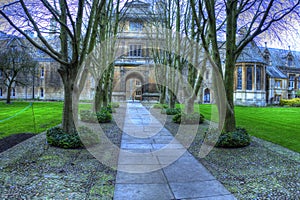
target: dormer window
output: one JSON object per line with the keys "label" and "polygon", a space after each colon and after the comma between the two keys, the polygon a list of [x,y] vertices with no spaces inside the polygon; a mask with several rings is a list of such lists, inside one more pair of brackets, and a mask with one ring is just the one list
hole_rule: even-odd
{"label": "dormer window", "polygon": [[132,31],[142,31],[143,29],[143,23],[141,22],[136,21],[132,21],[130,22],[129,23],[129,30]]}
{"label": "dormer window", "polygon": [[292,57],[289,57],[288,60],[288,67],[292,67],[293,63],[293,61]]}

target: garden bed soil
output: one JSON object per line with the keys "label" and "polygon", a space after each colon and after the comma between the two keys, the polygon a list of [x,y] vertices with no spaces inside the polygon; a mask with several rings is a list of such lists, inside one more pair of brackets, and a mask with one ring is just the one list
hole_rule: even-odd
{"label": "garden bed soil", "polygon": [[18,144],[23,141],[32,137],[36,135],[32,133],[20,133],[18,134],[14,134],[9,136],[2,139],[0,139],[0,153],[7,150],[8,149]]}

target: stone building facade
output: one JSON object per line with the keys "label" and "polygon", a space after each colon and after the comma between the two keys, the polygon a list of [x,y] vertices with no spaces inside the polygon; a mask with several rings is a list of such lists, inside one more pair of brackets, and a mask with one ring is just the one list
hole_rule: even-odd
{"label": "stone building facade", "polygon": [[[281,99],[293,98],[296,97],[300,88],[300,52],[288,50],[276,49],[266,47],[258,47],[253,41],[243,50],[236,63],[234,85],[234,99],[236,105],[266,106],[268,104],[278,104]],[[138,0],[134,0],[125,4],[126,9],[121,21],[117,41],[119,47],[117,55],[121,55],[114,62],[115,67],[114,72],[113,97],[113,101],[140,100],[159,100],[159,94],[156,86],[154,62],[149,51],[149,47],[150,41],[144,31],[144,27],[148,26],[153,18],[151,11],[151,5]],[[33,95],[35,99],[54,100],[63,100],[63,85],[57,70],[60,65],[43,53],[38,50],[34,53],[35,58],[39,63],[37,70],[36,76],[32,77],[32,84],[25,86],[15,86],[12,98],[21,99],[31,99]],[[214,103],[214,92],[212,86],[212,70],[208,65],[203,77],[204,79],[197,100],[200,103]],[[89,76],[80,99],[92,100],[94,96],[95,86],[95,82],[91,76]],[[0,41],[9,40],[16,40],[17,38],[0,33]],[[0,84],[0,99],[6,99],[6,88]],[[6,48],[4,45],[0,48]]]}

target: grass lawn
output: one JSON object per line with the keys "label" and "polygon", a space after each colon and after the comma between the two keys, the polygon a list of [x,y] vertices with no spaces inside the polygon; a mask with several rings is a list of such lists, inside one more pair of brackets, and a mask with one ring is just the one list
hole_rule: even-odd
{"label": "grass lawn", "polygon": [[[236,106],[235,111],[237,126],[246,128],[249,133],[254,136],[283,146],[297,152],[300,152],[300,108],[280,107],[248,107]],[[208,119],[210,119],[211,113],[211,105],[200,105],[200,109],[202,114]],[[194,108],[198,110],[198,105]]]}
{"label": "grass lawn", "polygon": [[[0,139],[16,133],[39,133],[44,131],[53,126],[60,124],[62,119],[62,114],[63,102],[33,102],[33,110],[29,102],[14,102],[9,105],[4,102],[0,102]],[[35,122],[35,127],[34,124],[33,112],[34,110]]]}

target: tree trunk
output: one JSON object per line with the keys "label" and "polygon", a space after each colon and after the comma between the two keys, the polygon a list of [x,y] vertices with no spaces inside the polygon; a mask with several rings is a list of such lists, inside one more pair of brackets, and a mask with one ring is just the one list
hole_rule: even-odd
{"label": "tree trunk", "polygon": [[77,107],[72,107],[74,106],[73,101],[73,90],[74,80],[68,77],[64,77],[65,80],[69,80],[68,81],[64,83],[64,101],[63,112],[62,127],[65,133],[74,133],[76,130],[75,124],[73,116],[74,112],[76,115],[76,111],[75,110],[79,108]]}
{"label": "tree trunk", "polygon": [[79,92],[78,89],[75,84],[75,80],[77,72],[77,66],[76,64],[71,68],[68,69],[70,70],[61,70],[64,69],[63,65],[62,65],[60,70],[58,70],[59,73],[63,81],[64,89],[64,102],[63,111],[62,128],[64,132],[70,134],[75,132],[76,130],[75,122],[74,117],[78,117],[78,102],[79,96],[77,93]]}
{"label": "tree trunk", "polygon": [[230,132],[235,130],[236,128],[236,124],[234,110],[234,101],[233,96],[234,88],[234,73],[236,57],[235,50],[236,52],[236,38],[237,22],[236,18],[237,6],[237,2],[233,0],[228,2],[228,6],[226,9],[227,16],[228,20],[227,19],[226,34],[226,51],[225,74],[225,78],[224,82],[227,100],[228,105],[227,107],[224,127],[224,131],[226,132]]}
{"label": "tree trunk", "polygon": [[11,103],[11,84],[9,84],[9,86],[7,88],[7,94],[6,103],[9,104]]}
{"label": "tree trunk", "polygon": [[94,111],[96,112],[100,112],[101,108],[102,108],[103,100],[103,96],[102,81],[103,83],[102,77],[98,82],[98,84],[96,88],[95,94],[94,107]]}

